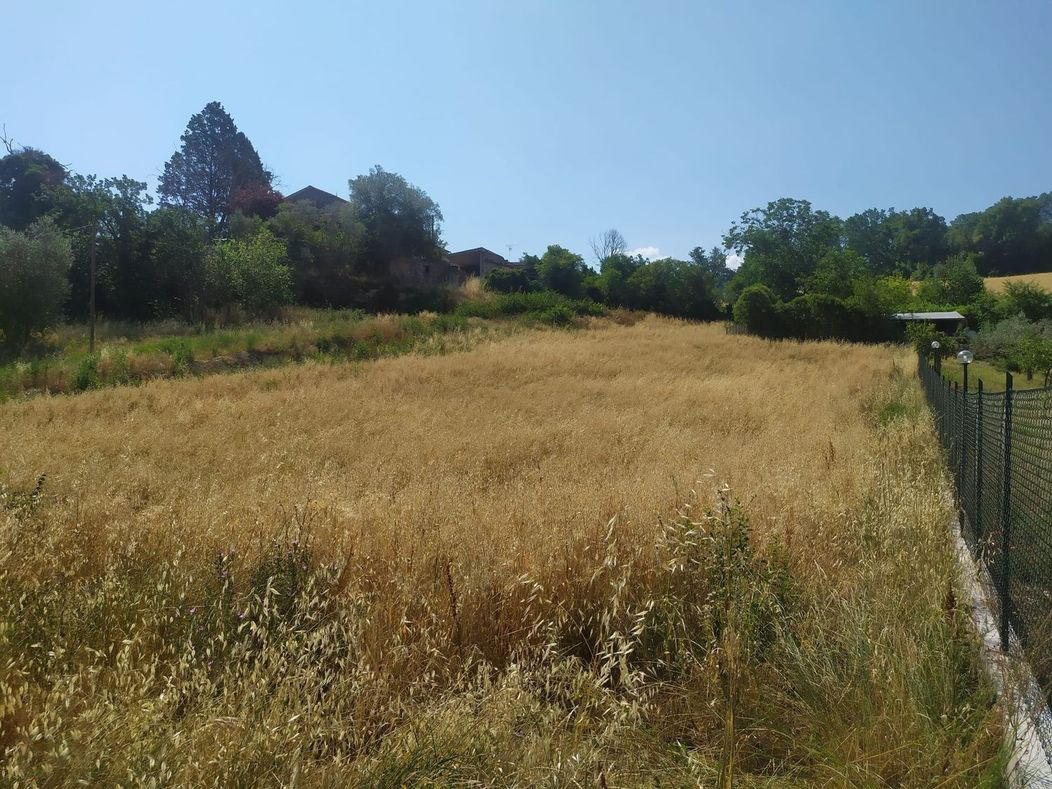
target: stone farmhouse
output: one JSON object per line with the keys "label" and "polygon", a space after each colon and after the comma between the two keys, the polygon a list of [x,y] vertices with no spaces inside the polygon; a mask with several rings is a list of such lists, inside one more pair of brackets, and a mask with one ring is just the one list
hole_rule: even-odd
{"label": "stone farmhouse", "polygon": [[[431,259],[420,257],[401,257],[393,259],[387,263],[387,274],[390,281],[399,287],[426,289],[445,286],[454,287],[461,284],[471,276],[482,277],[498,268],[518,268],[520,263],[507,261],[503,256],[482,247],[451,253],[443,257]],[[291,202],[302,201],[309,202],[317,208],[348,202],[336,195],[310,185],[288,195],[284,199]]]}

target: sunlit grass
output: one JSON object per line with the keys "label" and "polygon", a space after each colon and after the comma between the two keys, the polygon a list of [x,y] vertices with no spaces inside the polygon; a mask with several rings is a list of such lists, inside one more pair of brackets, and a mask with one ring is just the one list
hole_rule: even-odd
{"label": "sunlit grass", "polygon": [[739,786],[837,785],[996,786],[1003,738],[992,694],[981,678],[966,607],[957,605],[947,482],[908,350],[818,343],[767,342],[709,327],[652,318],[623,327],[605,319],[586,331],[525,331],[451,355],[408,355],[359,364],[316,363],[6,403],[0,408],[3,496],[0,535],[0,744],[6,781],[115,783],[363,785],[697,785],[730,778]]}
{"label": "sunlit grass", "polygon": [[1041,273],[1037,273],[1000,277],[990,277],[984,278],[984,282],[987,288],[993,292],[998,293],[1002,291],[1007,283],[1012,282],[1022,282],[1034,284],[1044,288],[1047,290],[1052,290],[1052,272],[1045,272]]}
{"label": "sunlit grass", "polygon": [[[976,391],[980,379],[982,380],[984,391],[1004,391],[1006,383],[1005,369],[989,361],[977,360],[969,364],[969,391]],[[963,365],[951,358],[942,360],[941,375],[950,382],[963,386]],[[1044,386],[1044,375],[1039,371],[1029,380],[1024,372],[1017,372],[1012,374],[1013,388],[1018,389],[1040,388]]]}

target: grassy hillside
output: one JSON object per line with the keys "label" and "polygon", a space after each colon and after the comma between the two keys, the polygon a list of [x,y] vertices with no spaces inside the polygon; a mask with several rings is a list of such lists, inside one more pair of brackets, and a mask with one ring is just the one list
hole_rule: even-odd
{"label": "grassy hillside", "polygon": [[530,330],[453,355],[407,355],[360,365],[306,364],[0,405],[4,491],[0,522],[0,685],[2,775],[39,775],[46,782],[348,785],[689,785],[733,779],[743,786],[820,785],[973,786],[996,780],[1001,734],[989,689],[980,680],[966,609],[955,604],[948,489],[908,353],[876,347],[766,342],[706,326],[651,319],[629,326],[608,324],[586,332]]}
{"label": "grassy hillside", "polygon": [[984,279],[986,287],[993,292],[997,293],[1003,290],[1005,284],[1009,282],[1027,282],[1035,284],[1048,290],[1052,290],[1052,272],[1046,272],[1042,273],[1038,273],[1001,277],[988,277]]}

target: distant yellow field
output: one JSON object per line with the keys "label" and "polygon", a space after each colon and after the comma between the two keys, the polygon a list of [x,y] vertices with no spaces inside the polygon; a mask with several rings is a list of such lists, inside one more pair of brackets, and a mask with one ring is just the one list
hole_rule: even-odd
{"label": "distant yellow field", "polygon": [[984,279],[985,286],[992,292],[997,293],[1002,291],[1007,283],[1012,282],[1030,282],[1046,289],[1052,290],[1052,272],[1044,272],[1042,273],[1036,273],[1002,277],[988,277]]}

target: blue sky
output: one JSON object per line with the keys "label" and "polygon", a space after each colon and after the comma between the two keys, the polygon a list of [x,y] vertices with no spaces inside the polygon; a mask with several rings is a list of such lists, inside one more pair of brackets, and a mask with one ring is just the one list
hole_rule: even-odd
{"label": "blue sky", "polygon": [[451,250],[482,245],[515,258],[557,242],[589,256],[589,238],[610,227],[619,228],[631,246],[682,257],[695,245],[712,246],[743,211],[783,196],[803,198],[842,217],[871,206],[929,206],[947,217],[982,208],[1005,195],[1024,196],[1052,190],[1052,3],[962,0],[649,2],[548,1],[382,2],[65,2],[8,0],[3,9],[5,79],[0,84],[0,121],[17,141],[44,149],[79,172],[138,177],[153,185],[189,117],[211,99],[221,101],[289,192],[309,183],[346,196],[348,179],[378,163],[426,189],[445,212],[445,238]]}

